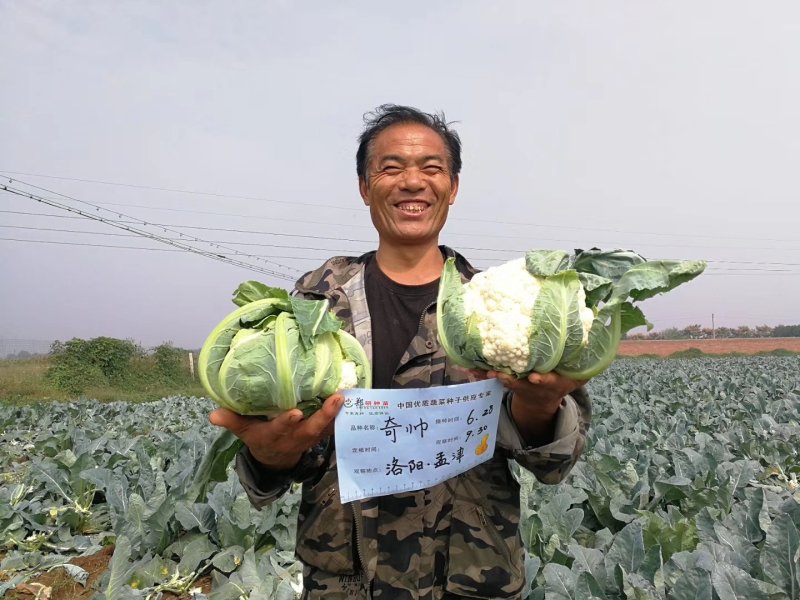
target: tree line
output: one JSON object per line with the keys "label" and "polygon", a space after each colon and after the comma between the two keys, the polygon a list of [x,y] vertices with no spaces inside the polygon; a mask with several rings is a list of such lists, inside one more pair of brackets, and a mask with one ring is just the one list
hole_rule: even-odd
{"label": "tree line", "polygon": [[687,339],[754,338],[787,337],[800,337],[800,324],[794,325],[780,325],[773,327],[766,325],[762,325],[754,327],[740,326],[734,328],[724,327],[709,328],[696,324],[681,328],[669,328],[659,331],[626,335],[626,339],[639,340],[678,340]]}

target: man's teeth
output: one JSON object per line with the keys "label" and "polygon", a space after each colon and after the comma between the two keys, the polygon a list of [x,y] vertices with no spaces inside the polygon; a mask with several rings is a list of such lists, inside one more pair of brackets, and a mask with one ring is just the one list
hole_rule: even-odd
{"label": "man's teeth", "polygon": [[420,213],[424,211],[426,207],[425,205],[400,205],[401,210],[408,212]]}

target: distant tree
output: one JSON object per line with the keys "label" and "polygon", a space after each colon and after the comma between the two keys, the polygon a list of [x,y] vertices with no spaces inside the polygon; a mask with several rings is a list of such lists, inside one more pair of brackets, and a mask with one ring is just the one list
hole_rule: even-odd
{"label": "distant tree", "polygon": [[702,339],[706,337],[704,334],[702,326],[699,324],[694,324],[688,326],[683,330],[684,338],[689,339]]}
{"label": "distant tree", "polygon": [[780,337],[800,337],[800,325],[780,325],[773,327],[765,324],[752,327],[743,325],[733,328],[724,326],[713,329],[696,324],[692,324],[681,329],[673,327],[658,331],[642,332],[627,334],[624,339],[635,340],[665,340],[704,339],[755,338]]}
{"label": "distant tree", "polygon": [[772,337],[800,337],[800,324],[796,325],[779,325],[773,328],[772,333]]}
{"label": "distant tree", "polygon": [[633,334],[627,333],[623,335],[623,339],[632,340],[645,340],[650,339],[651,334],[643,333],[635,333]]}
{"label": "distant tree", "polygon": [[666,329],[662,331],[660,337],[656,339],[670,340],[681,339],[686,339],[687,337],[686,331],[683,329],[679,329],[675,327],[671,327]]}
{"label": "distant tree", "polygon": [[773,334],[773,328],[767,325],[760,325],[755,328],[755,335],[760,338],[767,337],[771,337]]}

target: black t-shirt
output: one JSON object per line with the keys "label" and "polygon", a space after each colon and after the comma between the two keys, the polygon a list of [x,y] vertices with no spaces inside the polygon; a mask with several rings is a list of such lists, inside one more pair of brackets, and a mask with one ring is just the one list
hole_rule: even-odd
{"label": "black t-shirt", "polygon": [[367,301],[371,319],[372,333],[372,355],[373,387],[379,389],[391,389],[394,374],[405,352],[420,326],[425,309],[437,299],[439,279],[420,285],[405,285],[394,282],[381,271],[374,255],[365,266],[365,284]]}

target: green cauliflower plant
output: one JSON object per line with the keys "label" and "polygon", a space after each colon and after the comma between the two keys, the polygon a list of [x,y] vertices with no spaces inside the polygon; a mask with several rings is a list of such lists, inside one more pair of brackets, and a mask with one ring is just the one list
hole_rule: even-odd
{"label": "green cauliflower plant", "polygon": [[342,389],[371,387],[371,369],[365,351],[355,338],[341,329],[342,323],[329,309],[326,300],[308,300],[292,297],[286,290],[270,287],[255,281],[247,281],[237,288],[233,300],[240,308],[232,312],[215,327],[204,343],[198,359],[199,376],[205,389],[218,404],[240,414],[273,416],[296,407],[308,415],[318,409],[325,398]]}
{"label": "green cauliflower plant", "polygon": [[462,367],[502,371],[522,378],[531,373],[555,371],[572,379],[587,379],[604,371],[614,359],[622,336],[632,328],[643,325],[653,328],[634,303],[665,292],[697,277],[707,267],[704,261],[647,260],[635,252],[622,250],[605,251],[596,248],[586,251],[578,250],[572,255],[560,250],[531,250],[523,257],[476,274],[470,282],[464,283],[451,258],[446,261],[441,277],[437,305],[438,338],[449,357]]}

